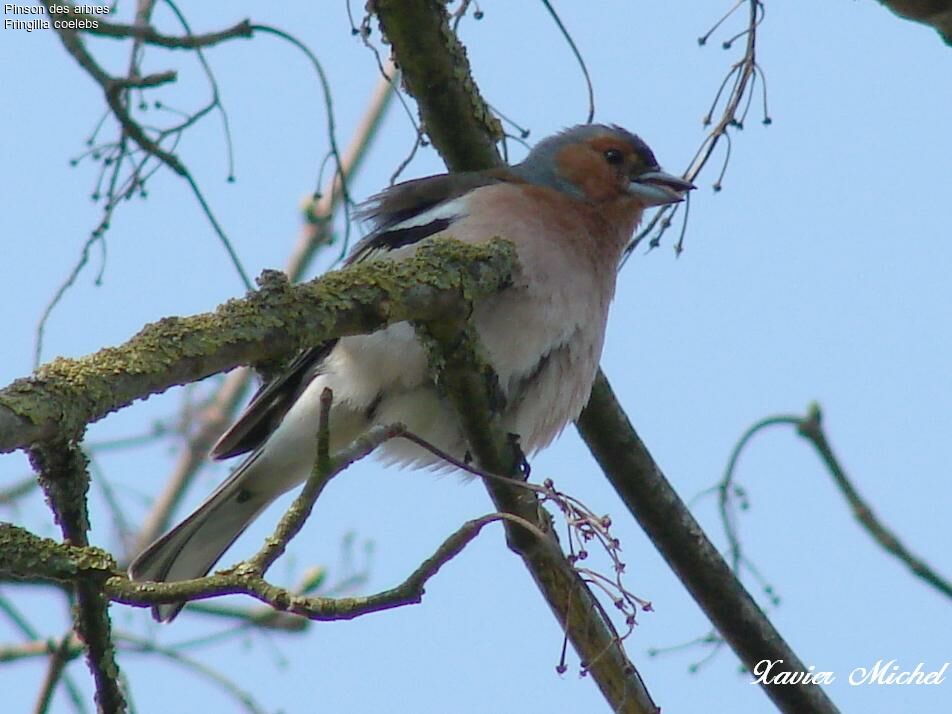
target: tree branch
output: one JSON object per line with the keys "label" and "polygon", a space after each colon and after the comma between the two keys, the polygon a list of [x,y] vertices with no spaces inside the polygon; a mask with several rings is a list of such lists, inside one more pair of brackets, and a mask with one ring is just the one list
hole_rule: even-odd
{"label": "tree branch", "polygon": [[[75,443],[59,441],[32,450],[30,456],[49,504],[69,546],[84,548],[88,545],[87,532],[89,528],[86,499],[89,483],[86,457]],[[119,669],[113,644],[111,623],[108,612],[108,602],[98,582],[76,580],[75,585],[74,630],[85,647],[87,665],[92,673],[96,691],[95,700],[99,711],[121,714],[126,711],[127,705],[119,683]],[[63,653],[59,667],[53,667],[51,687],[60,673],[66,657]]]}
{"label": "tree branch", "polygon": [[[804,673],[807,669],[740,583],[667,480],[640,439],[617,401],[605,376],[599,373],[589,402],[577,422],[580,433],[621,498],[676,574],[749,671],[761,660],[782,660],[785,670]],[[839,711],[820,687],[813,684],[780,684],[761,682],[766,693],[780,710],[791,714],[834,713]]]}
{"label": "tree branch", "polygon": [[[85,47],[82,40],[75,30],[57,27],[55,29],[66,50],[77,62],[101,87],[108,105],[122,127],[124,134],[133,140],[144,152],[155,157],[180,176],[187,176],[188,172],[177,156],[161,148],[158,143],[149,138],[137,122],[133,120],[123,100],[124,80],[111,77],[95,60]],[[51,17],[58,17],[56,9],[70,8],[70,5],[64,5],[53,0],[41,0]]]}
{"label": "tree branch", "polygon": [[32,377],[17,380],[0,391],[0,452],[7,452],[58,436],[78,438],[85,426],[138,399],[244,364],[283,358],[300,348],[315,345],[335,337],[371,332],[391,323],[409,320],[430,320],[467,312],[469,302],[507,286],[515,259],[512,245],[499,239],[482,246],[471,246],[453,242],[424,246],[408,261],[374,261],[333,272],[305,284],[290,287],[282,274],[267,273],[260,282],[262,288],[243,299],[230,301],[211,313],[162,320],[147,326],[125,344],[78,359],[58,359],[41,367]]}
{"label": "tree branch", "polygon": [[[388,440],[407,434],[401,425],[374,427],[332,458],[328,452],[331,392],[325,389],[318,435],[317,461],[307,483],[256,554],[228,569],[207,577],[170,583],[134,582],[119,570],[113,556],[96,548],[42,538],[12,524],[0,523],[0,575],[50,582],[70,582],[76,588],[81,609],[87,593],[94,593],[104,607],[107,599],[138,607],[187,602],[229,594],[247,594],[271,606],[274,610],[299,615],[314,620],[340,620],[421,602],[426,582],[480,533],[487,524],[500,520],[519,525],[537,539],[547,538],[536,526],[512,514],[494,513],[466,522],[398,586],[371,596],[342,598],[312,597],[267,583],[264,574],[303,525],[323,487],[332,478]],[[73,492],[79,483],[84,489],[88,482],[63,472],[60,462],[51,463],[47,447],[34,450],[34,459],[41,468],[51,501],[61,504],[67,495],[83,505],[84,501]],[[76,630],[91,657],[94,651],[87,633],[93,632],[80,620]],[[36,651],[15,650],[5,655],[10,659],[28,656]],[[116,671],[115,663],[98,649],[101,661],[113,664],[103,672]],[[113,701],[117,709],[104,707],[105,711],[122,711],[125,703]],[[81,520],[67,509],[61,509],[73,521]],[[63,449],[50,452],[62,461]],[[71,478],[52,481],[53,477],[65,475]],[[72,509],[84,516],[84,507]],[[96,694],[100,704],[107,699]]]}
{"label": "tree branch", "polygon": [[[535,491],[523,488],[521,483],[498,478],[484,478],[483,482],[498,509],[532,525],[532,531],[507,524],[507,539],[511,548],[520,556],[581,659],[583,669],[592,675],[614,712],[635,713],[660,711],[652,700],[637,671],[626,655],[619,635],[602,607],[571,562],[566,557],[551,526],[550,516],[541,506]],[[470,328],[460,333],[436,333],[442,362],[436,371],[440,385],[455,407],[471,450],[481,468],[493,474],[514,476],[518,473],[520,454],[511,440],[500,428],[491,405],[491,394],[487,387],[490,368],[476,357],[475,341]],[[544,537],[537,537],[536,532],[544,533]]]}
{"label": "tree branch", "polygon": [[49,710],[57,686],[61,680],[67,663],[82,651],[74,634],[71,629],[61,638],[59,643],[49,639],[48,644],[50,649],[46,674],[40,689],[34,709],[35,714],[46,714]]}
{"label": "tree branch", "polygon": [[[459,554],[488,524],[498,521],[517,521],[511,514],[493,513],[468,521],[452,534],[399,585],[369,596],[336,598],[307,596],[270,584],[245,561],[230,569],[202,578],[171,583],[140,583],[129,580],[107,553],[95,548],[79,548],[40,537],[12,524],[0,522],[0,573],[49,581],[84,583],[103,592],[109,600],[137,607],[145,607],[206,599],[228,594],[247,594],[277,610],[320,621],[348,620],[368,614],[421,602],[426,582],[437,574],[443,566]],[[0,662],[53,652],[49,642],[38,642],[30,646],[0,647]],[[531,529],[531,524],[521,523],[523,527]]]}
{"label": "tree branch", "polygon": [[396,65],[401,70],[406,90],[417,100],[422,126],[447,165],[454,171],[477,170],[498,164],[500,160],[495,143],[503,138],[503,128],[482,97],[474,80],[465,50],[450,26],[445,4],[439,0],[370,0],[367,10],[377,15],[383,33],[391,44]]}
{"label": "tree branch", "polygon": [[194,49],[208,47],[233,38],[251,38],[253,34],[252,23],[247,18],[224,30],[197,35],[173,36],[163,35],[148,25],[127,25],[108,22],[102,16],[83,13],[73,3],[51,0],[44,3],[50,16],[55,19],[65,19],[81,21],[86,24],[79,31],[98,36],[119,39],[133,38],[142,42],[171,49]]}
{"label": "tree branch", "polygon": [[829,471],[836,485],[848,503],[854,516],[860,524],[881,547],[904,563],[915,575],[946,596],[952,598],[952,584],[926,563],[914,555],[901,541],[896,534],[878,519],[872,509],[855,488],[835,455],[822,427],[822,415],[818,405],[812,405],[806,417],[796,422],[797,433],[812,444]]}

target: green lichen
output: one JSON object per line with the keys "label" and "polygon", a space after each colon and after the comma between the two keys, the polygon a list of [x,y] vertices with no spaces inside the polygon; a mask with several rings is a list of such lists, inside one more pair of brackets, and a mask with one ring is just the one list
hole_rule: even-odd
{"label": "green lichen", "polygon": [[422,245],[416,254],[403,261],[370,261],[328,274],[306,284],[294,286],[268,279],[263,288],[242,299],[230,300],[213,312],[186,317],[167,317],[146,326],[125,344],[107,348],[80,359],[58,358],[41,367],[34,376],[16,381],[0,392],[0,404],[38,428],[30,439],[17,441],[5,436],[0,450],[26,446],[31,439],[65,438],[79,440],[86,425],[139,399],[246,363],[284,358],[301,347],[313,346],[330,338],[373,331],[392,322],[413,319],[435,319],[441,312],[504,288],[517,262],[513,245],[498,239],[477,246],[446,239]]}
{"label": "green lichen", "polygon": [[27,530],[9,523],[0,523],[0,572],[18,578],[64,581],[70,581],[83,574],[101,574],[105,577],[118,569],[115,559],[107,552],[95,547],[76,547],[38,536]]}

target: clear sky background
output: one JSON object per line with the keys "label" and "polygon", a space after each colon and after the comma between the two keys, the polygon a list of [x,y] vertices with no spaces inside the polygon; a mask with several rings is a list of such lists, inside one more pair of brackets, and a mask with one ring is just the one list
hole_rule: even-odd
{"label": "clear sky background", "polygon": [[[725,544],[713,498],[695,498],[719,480],[733,443],[753,421],[773,413],[803,413],[814,399],[822,405],[830,439],[859,490],[912,551],[949,576],[952,435],[952,177],[952,52],[931,29],[896,19],[876,2],[768,2],[757,53],[768,79],[771,126],[762,127],[756,103],[744,131],[735,134],[723,192],[713,193],[717,161],[701,176],[692,204],[685,254],[675,259],[670,233],[659,250],[635,254],[621,273],[602,364],[629,415],[662,468],[718,544]],[[491,528],[429,583],[423,604],[344,623],[314,624],[306,636],[246,635],[188,653],[237,681],[269,712],[599,712],[607,709],[593,682],[577,675],[577,658],[558,676],[561,633],[518,560],[506,550],[500,528]],[[752,504],[739,523],[745,551],[782,600],[769,616],[805,662],[837,676],[828,693],[844,712],[948,712],[952,678],[935,687],[849,686],[849,672],[883,659],[934,670],[952,659],[950,601],[916,579],[857,526],[810,446],[788,428],[763,433],[742,457],[739,474]],[[99,88],[68,58],[53,32],[0,31],[0,282],[3,286],[0,384],[30,373],[38,316],[73,266],[101,211],[90,200],[97,168],[88,162],[69,168],[104,109]],[[233,130],[237,182],[230,185],[220,122],[213,116],[189,131],[178,150],[199,181],[250,275],[282,266],[300,228],[299,201],[311,190],[326,147],[326,112],[314,72],[299,52],[270,36],[209,50]],[[148,200],[123,204],[112,222],[101,286],[97,251],[48,324],[43,357],[76,356],[124,341],[149,320],[210,310],[244,289],[182,180],[161,171],[150,181]],[[724,52],[719,43],[743,28],[740,14],[700,49],[696,41],[730,4],[632,3],[557,3],[590,69],[596,92],[596,120],[623,124],[647,140],[666,169],[682,171],[705,134],[700,120],[740,47]],[[709,624],[608,486],[574,430],[533,461],[533,472],[612,516],[628,563],[628,586],[654,604],[626,645],[656,701],[667,712],[769,712],[770,704],[726,647],[694,675],[688,669],[708,652],[700,644],[651,658],[649,649],[673,647],[708,633]],[[482,487],[447,476],[391,469],[366,461],[331,484],[274,577],[291,583],[308,564],[327,564],[332,579],[346,576],[340,542],[353,532],[357,567],[364,563],[364,542],[374,544],[364,593],[393,586],[465,520],[492,510]],[[533,131],[529,142],[586,119],[585,87],[573,58],[539,3],[482,3],[483,21],[464,20],[461,32],[483,94],[493,105]],[[343,3],[235,3],[183,6],[195,32],[217,30],[247,16],[289,30],[315,51],[330,76],[340,144],[345,144],[378,77],[373,56],[351,34]],[[232,711],[238,706],[213,685],[155,657],[120,655],[139,712]],[[108,477],[128,521],[139,522],[172,466],[178,446],[167,441],[146,448],[101,453],[94,478]],[[359,200],[382,188],[411,145],[412,128],[395,103],[351,191]],[[138,434],[181,407],[184,390],[174,390],[111,416],[88,431],[91,442]],[[115,627],[172,645],[221,627],[186,611],[172,626],[154,626],[146,611],[112,606]],[[146,70],[180,69],[180,83],[150,95],[180,109],[196,108],[207,92],[193,57],[149,49]],[[0,596],[15,604],[44,636],[60,636],[69,624],[61,599],[23,587],[2,586]],[[44,674],[44,664],[34,661],[0,666],[5,711],[29,711]],[[37,492],[14,508],[0,506],[0,516],[51,536],[58,534]],[[115,548],[116,528],[95,487],[91,539]],[[248,533],[228,558],[250,554],[279,516],[273,509]],[[120,43],[102,40],[90,44],[112,71],[123,71],[129,59]],[[0,458],[0,489],[29,474],[26,458],[20,453]],[[193,507],[228,471],[221,464],[205,470],[186,500]],[[443,170],[436,153],[427,148],[410,164],[406,178]],[[0,615],[0,644],[24,638]],[[88,693],[86,665],[77,660],[68,670]],[[170,34],[176,26],[161,4],[156,24]],[[72,711],[61,689],[53,711]]]}

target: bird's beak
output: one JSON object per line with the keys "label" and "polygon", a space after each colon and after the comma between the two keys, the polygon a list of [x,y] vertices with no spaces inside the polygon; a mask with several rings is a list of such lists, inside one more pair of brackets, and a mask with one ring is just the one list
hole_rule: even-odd
{"label": "bird's beak", "polygon": [[631,194],[636,197],[647,207],[676,203],[684,200],[686,193],[696,187],[690,182],[659,170],[642,173],[630,181],[628,189]]}

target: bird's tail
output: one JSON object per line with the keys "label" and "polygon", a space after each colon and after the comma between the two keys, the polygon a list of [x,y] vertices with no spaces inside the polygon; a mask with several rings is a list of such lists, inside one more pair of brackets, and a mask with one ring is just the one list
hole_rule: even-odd
{"label": "bird's tail", "polygon": [[[231,545],[280,492],[252,492],[244,486],[253,479],[252,468],[259,454],[255,452],[186,519],[153,543],[133,560],[129,568],[130,577],[137,581],[173,582],[205,576]],[[185,604],[176,603],[153,606],[153,617],[160,622],[172,621]]]}

